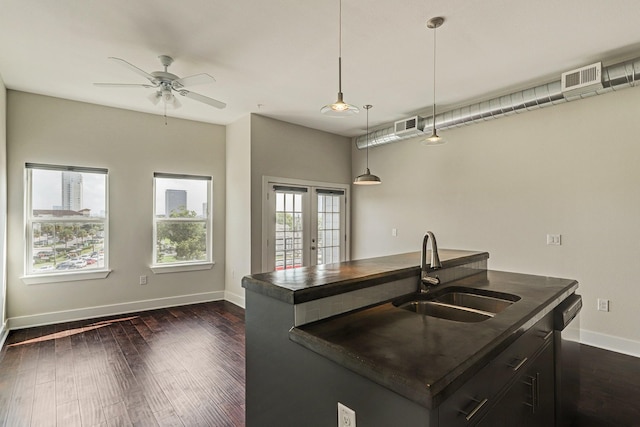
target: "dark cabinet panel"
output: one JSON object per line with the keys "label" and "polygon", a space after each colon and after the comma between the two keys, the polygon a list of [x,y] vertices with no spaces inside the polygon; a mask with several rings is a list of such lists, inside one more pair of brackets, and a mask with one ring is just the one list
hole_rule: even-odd
{"label": "dark cabinet panel", "polygon": [[477,427],[508,427],[512,426],[531,427],[546,427],[554,425],[554,407],[555,403],[554,390],[554,372],[553,345],[547,344],[539,354],[530,364],[516,379],[503,395],[477,425]]}

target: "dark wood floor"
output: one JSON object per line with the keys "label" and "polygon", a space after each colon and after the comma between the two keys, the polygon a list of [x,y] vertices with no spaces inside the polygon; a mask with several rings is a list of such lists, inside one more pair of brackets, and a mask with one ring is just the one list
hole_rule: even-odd
{"label": "dark wood floor", "polygon": [[11,331],[0,354],[0,426],[243,426],[245,397],[244,311],[230,303],[213,302],[126,315],[102,319]]}
{"label": "dark wood floor", "polygon": [[579,427],[640,427],[640,358],[633,357],[588,346],[582,345],[580,359],[580,377],[581,385],[579,405]]}
{"label": "dark wood floor", "polygon": [[[230,303],[213,302],[100,319],[12,331],[0,353],[0,426],[244,426],[245,398],[244,311]],[[581,354],[581,382],[579,427],[627,427],[640,426],[640,359],[582,345]]]}

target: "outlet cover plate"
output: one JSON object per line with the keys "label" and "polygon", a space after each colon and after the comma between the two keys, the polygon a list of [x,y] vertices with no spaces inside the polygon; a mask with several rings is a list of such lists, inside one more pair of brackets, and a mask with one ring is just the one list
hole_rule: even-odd
{"label": "outlet cover plate", "polygon": [[356,427],[356,416],[355,411],[344,405],[338,401],[338,427]]}

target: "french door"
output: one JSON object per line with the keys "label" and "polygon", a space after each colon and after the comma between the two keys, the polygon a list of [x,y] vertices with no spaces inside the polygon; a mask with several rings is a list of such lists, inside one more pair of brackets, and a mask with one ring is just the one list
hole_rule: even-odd
{"label": "french door", "polygon": [[343,185],[324,185],[295,182],[276,182],[268,181],[266,187],[263,228],[267,229],[263,236],[263,271],[292,269],[307,266],[339,262],[348,259],[347,222],[347,187]]}

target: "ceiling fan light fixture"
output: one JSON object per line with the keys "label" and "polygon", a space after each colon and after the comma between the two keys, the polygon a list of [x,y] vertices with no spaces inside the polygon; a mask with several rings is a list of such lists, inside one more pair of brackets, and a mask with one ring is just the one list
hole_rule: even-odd
{"label": "ceiling fan light fixture", "polygon": [[142,84],[98,83],[93,84],[102,87],[153,88],[154,92],[148,97],[155,106],[162,100],[165,107],[179,108],[181,104],[173,92],[175,92],[199,102],[221,109],[226,108],[226,103],[217,100],[191,91],[185,90],[183,87],[204,84],[212,83],[216,81],[212,76],[206,73],[202,73],[180,78],[176,75],[168,72],[168,67],[174,62],[172,57],[165,55],[159,55],[159,59],[164,68],[164,71],[156,71],[149,73],[122,59],[114,57],[108,58],[124,66],[134,72],[147,79],[150,83]]}
{"label": "ceiling fan light fixture", "polygon": [[162,98],[164,102],[168,104],[172,104],[173,103],[175,98],[174,97],[170,90],[164,90],[160,93],[162,93]]}
{"label": "ceiling fan light fixture", "polygon": [[157,105],[162,97],[162,93],[160,91],[156,91],[154,92],[148,96],[148,99],[155,105]]}
{"label": "ceiling fan light fixture", "polygon": [[369,119],[369,109],[372,108],[372,105],[368,104],[363,107],[367,112],[367,125],[366,129],[367,135],[366,161],[366,172],[356,177],[353,184],[358,185],[377,185],[382,183],[381,179],[378,176],[371,174],[368,164],[369,156]]}

